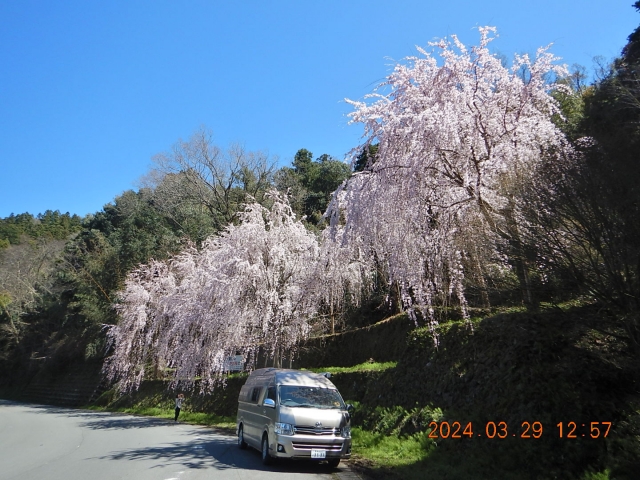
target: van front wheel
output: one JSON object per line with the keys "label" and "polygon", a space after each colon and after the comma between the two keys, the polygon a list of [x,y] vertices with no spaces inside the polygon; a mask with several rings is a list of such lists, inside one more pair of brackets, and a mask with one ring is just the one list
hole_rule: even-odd
{"label": "van front wheel", "polygon": [[338,466],[340,462],[340,458],[333,458],[328,460],[328,466],[333,469],[337,467],[339,467]]}
{"label": "van front wheel", "polygon": [[238,429],[238,447],[241,449],[245,449],[247,448],[247,444],[244,440],[243,430],[243,426],[241,424]]}
{"label": "van front wheel", "polygon": [[267,434],[263,434],[261,449],[262,453],[262,461],[264,465],[270,465],[273,463],[273,459],[269,453],[269,445],[268,438]]}

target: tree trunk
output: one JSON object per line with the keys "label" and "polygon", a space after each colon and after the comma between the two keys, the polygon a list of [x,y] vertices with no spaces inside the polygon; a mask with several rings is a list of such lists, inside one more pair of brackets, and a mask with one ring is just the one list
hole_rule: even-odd
{"label": "tree trunk", "polygon": [[491,308],[487,285],[484,277],[484,273],[477,250],[477,246],[474,246],[476,255],[475,256],[475,262],[478,273],[478,277],[480,286],[480,291],[482,302],[484,308]]}
{"label": "tree trunk", "polygon": [[331,334],[334,335],[335,333],[335,320],[334,311],[333,302],[331,302],[330,306],[330,310],[331,328]]}
{"label": "tree trunk", "polygon": [[515,203],[510,199],[509,205],[504,211],[504,217],[506,221],[506,229],[508,233],[509,251],[510,260],[515,269],[520,286],[523,304],[530,310],[537,310],[538,306],[538,302],[532,287],[528,261],[526,253],[519,231],[516,219],[514,217]]}
{"label": "tree trunk", "polygon": [[389,298],[390,296],[390,306],[391,314],[397,314],[403,312],[403,307],[401,298],[400,283],[396,280],[391,284]]}

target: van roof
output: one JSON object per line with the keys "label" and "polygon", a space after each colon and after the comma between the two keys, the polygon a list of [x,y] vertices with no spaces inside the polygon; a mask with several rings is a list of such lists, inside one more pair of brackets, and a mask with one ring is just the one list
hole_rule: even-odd
{"label": "van roof", "polygon": [[336,389],[335,385],[330,380],[324,376],[310,371],[289,369],[267,368],[259,369],[251,373],[251,376],[275,376],[275,383],[278,385],[292,385],[311,386]]}

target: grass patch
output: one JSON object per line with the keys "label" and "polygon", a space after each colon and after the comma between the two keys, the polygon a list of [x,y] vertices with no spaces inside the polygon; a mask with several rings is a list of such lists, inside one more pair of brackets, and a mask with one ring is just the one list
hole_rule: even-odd
{"label": "grass patch", "polygon": [[432,440],[428,438],[428,432],[422,432],[406,437],[389,436],[381,433],[377,433],[354,427],[352,430],[353,452],[356,456],[365,458],[387,468],[410,465],[423,460],[428,456],[430,451],[435,446]]}
{"label": "grass patch", "polygon": [[603,472],[595,473],[587,472],[582,478],[582,480],[610,480],[609,470],[608,469]]}
{"label": "grass patch", "polygon": [[[231,433],[235,433],[236,421],[235,417],[212,414],[207,413],[186,411],[184,409],[180,411],[179,421],[185,423],[207,426],[225,431]],[[92,410],[116,412],[137,415],[147,416],[172,420],[174,419],[175,413],[173,409],[135,405],[131,407],[113,408],[91,406],[87,407]]]}
{"label": "grass patch", "polygon": [[388,362],[365,362],[354,366],[346,367],[335,367],[313,368],[308,370],[318,373],[328,372],[332,374],[345,373],[380,371],[384,371],[393,368],[397,367],[397,362],[393,361]]}

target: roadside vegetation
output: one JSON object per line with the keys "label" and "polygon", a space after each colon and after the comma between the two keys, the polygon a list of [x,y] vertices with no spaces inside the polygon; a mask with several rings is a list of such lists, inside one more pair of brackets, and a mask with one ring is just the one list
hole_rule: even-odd
{"label": "roadside vegetation", "polygon": [[[560,478],[593,479],[634,478],[640,456],[640,396],[638,392],[640,363],[613,317],[593,306],[564,305],[545,308],[536,313],[506,311],[473,320],[473,332],[462,319],[442,322],[438,329],[440,343],[436,349],[429,326],[416,328],[408,334],[386,335],[388,344],[402,344],[405,352],[397,362],[377,362],[368,357],[376,352],[365,340],[355,347],[364,361],[351,367],[318,367],[311,370],[329,373],[348,404],[353,404],[353,467],[369,478],[406,480],[430,478],[473,479],[527,479]],[[225,387],[209,395],[189,394],[180,420],[216,427],[234,434],[238,392],[247,374],[233,374]],[[173,419],[173,392],[167,389],[167,381],[145,381],[138,391],[119,397],[113,390],[103,394],[103,409]],[[568,423],[612,422],[606,439],[603,424],[601,438],[581,437],[567,438]],[[493,434],[490,424],[507,423],[509,436],[503,439],[500,428]],[[442,438],[449,430],[433,430],[434,422],[452,427],[448,438]],[[542,431],[527,429],[522,423],[540,423]],[[470,423],[474,435],[470,438],[462,432]],[[562,421],[566,425],[563,439],[556,424]],[[405,315],[393,318],[398,323],[410,321]],[[456,421],[462,426],[455,437],[454,432]]]}

